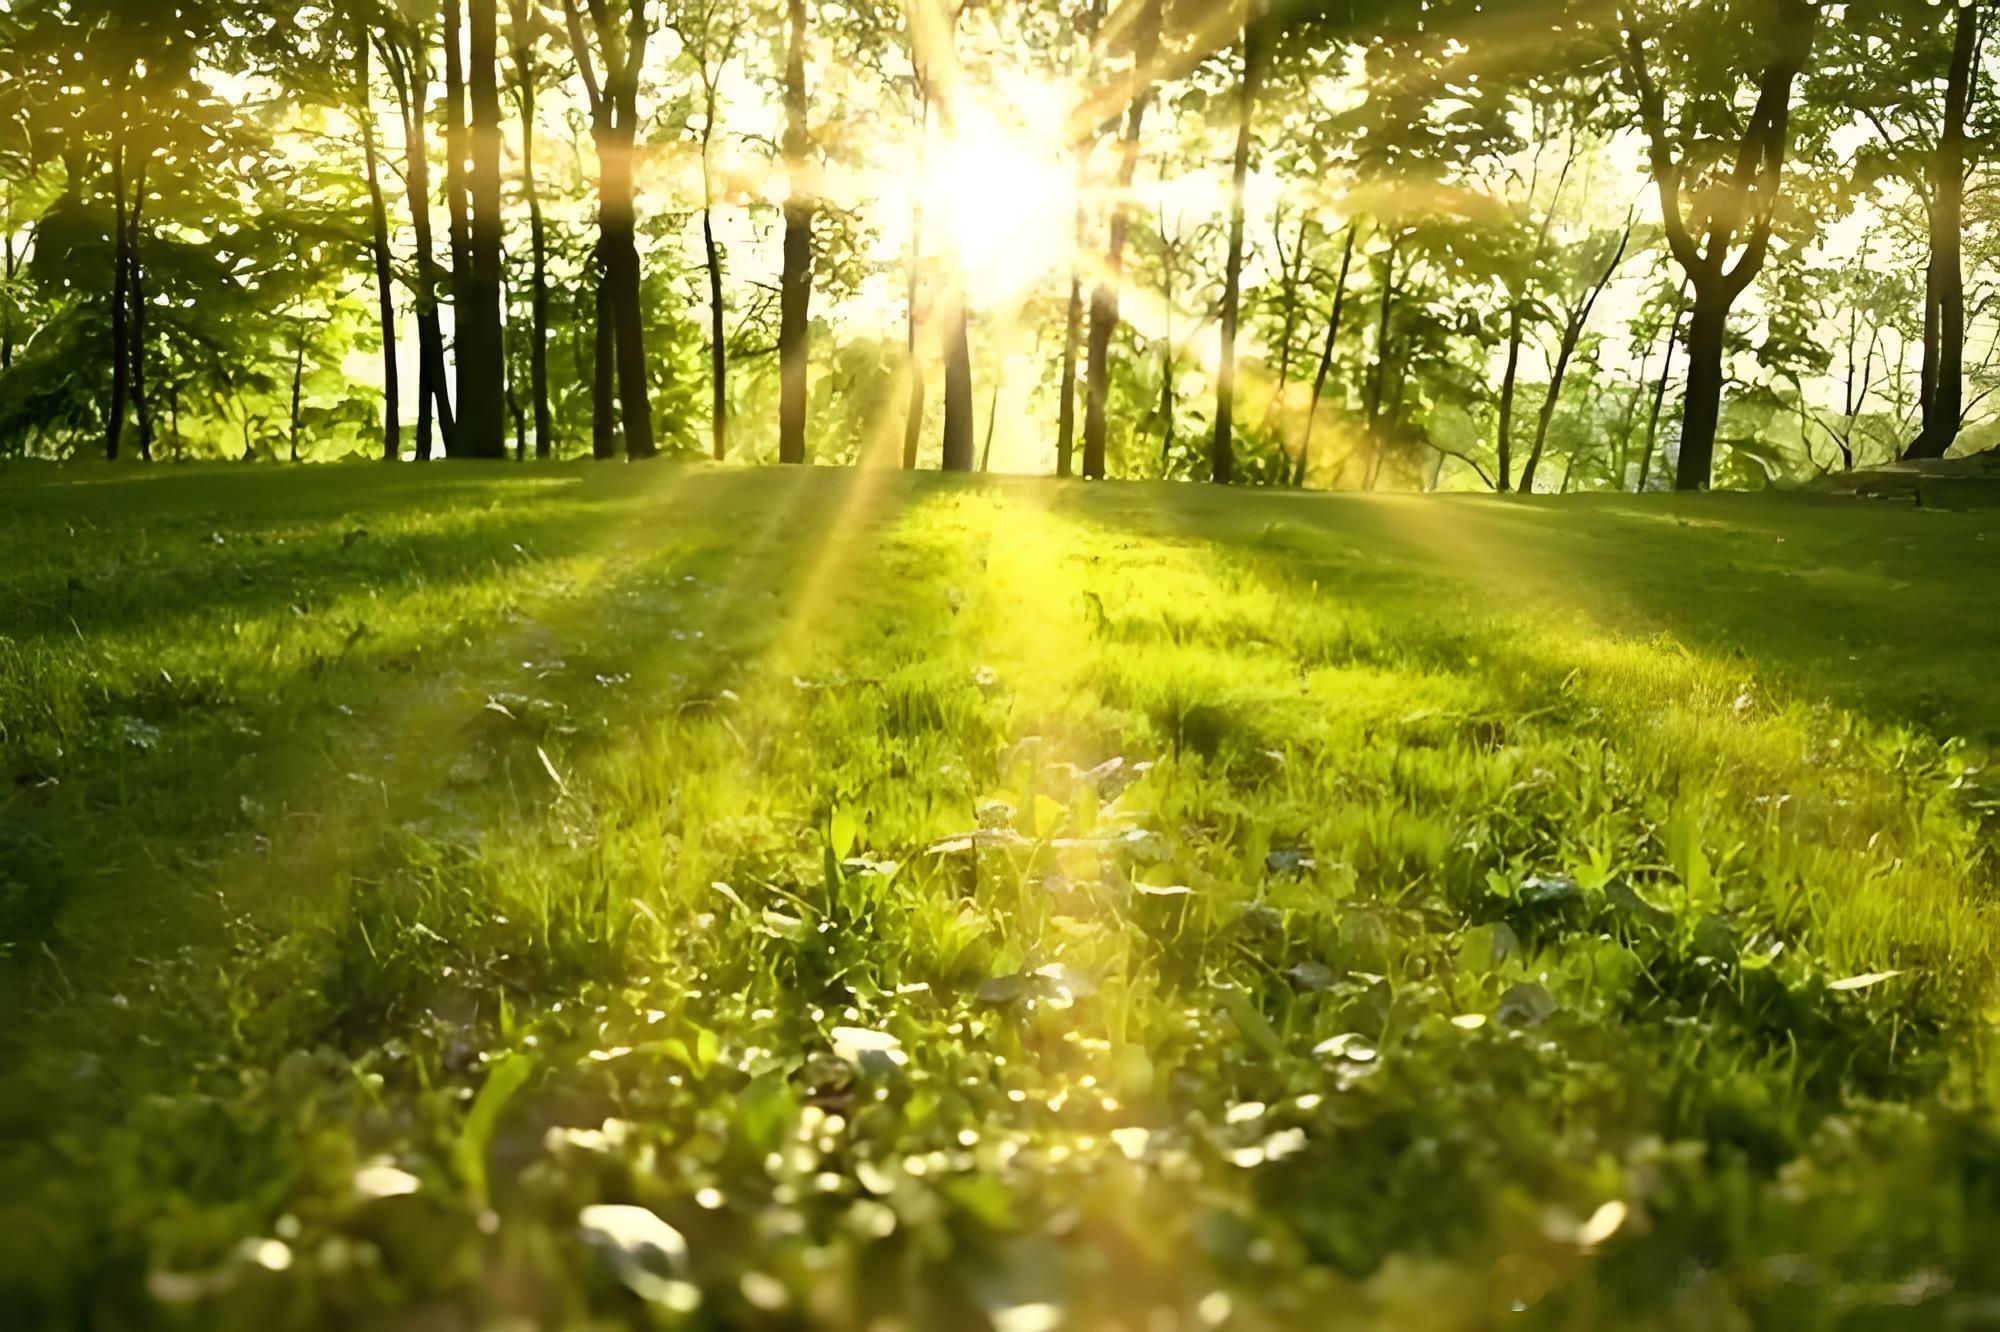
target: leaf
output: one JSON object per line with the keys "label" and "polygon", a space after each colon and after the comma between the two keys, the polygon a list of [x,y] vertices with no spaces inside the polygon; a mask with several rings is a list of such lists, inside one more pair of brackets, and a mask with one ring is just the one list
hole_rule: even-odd
{"label": "leaf", "polygon": [[1269,1021],[1251,1000],[1247,992],[1236,987],[1223,991],[1224,1006],[1238,1028],[1250,1043],[1266,1054],[1275,1057],[1282,1056],[1284,1051],[1283,1043]]}
{"label": "leaf", "polygon": [[1847,992],[1865,989],[1906,974],[1903,970],[1891,970],[1882,972],[1868,973],[1844,978],[1827,983],[1829,991]]}
{"label": "leaf", "polygon": [[844,860],[851,854],[856,843],[858,832],[858,821],[850,808],[843,806],[834,808],[829,824],[829,840],[835,857]]}
{"label": "leaf", "polygon": [[483,1207],[487,1199],[486,1156],[501,1113],[532,1074],[539,1061],[536,1055],[510,1052],[493,1061],[486,1080],[473,1100],[453,1151],[455,1165],[478,1206]]}
{"label": "leaf", "polygon": [[1033,834],[1038,839],[1048,839],[1060,825],[1067,812],[1067,807],[1050,797],[1038,794],[1033,801]]}

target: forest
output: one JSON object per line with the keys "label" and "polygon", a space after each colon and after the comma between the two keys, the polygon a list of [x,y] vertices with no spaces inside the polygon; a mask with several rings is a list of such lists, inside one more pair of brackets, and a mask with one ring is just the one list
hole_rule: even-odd
{"label": "forest", "polygon": [[1982,4],[1659,3],[1328,0],[768,4],[731,0],[355,0],[344,4],[18,0],[0,14],[1,456],[272,459],[689,456],[1363,489],[1622,490],[1774,485],[1991,442],[2000,363],[1990,179],[1990,18]]}
{"label": "forest", "polygon": [[2000,1317],[2000,0],[0,0],[0,1328],[52,1332],[1970,1332]]}

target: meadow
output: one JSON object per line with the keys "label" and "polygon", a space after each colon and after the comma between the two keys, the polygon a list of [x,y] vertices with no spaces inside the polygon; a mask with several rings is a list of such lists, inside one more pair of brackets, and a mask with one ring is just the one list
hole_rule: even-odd
{"label": "meadow", "polygon": [[889,473],[454,464],[443,468],[0,470],[0,1301],[25,1327],[1054,1329],[1964,1327],[2000,1319],[2000,1133],[1994,1119],[2000,709],[2000,515],[1801,494],[1538,498],[1339,496]]}

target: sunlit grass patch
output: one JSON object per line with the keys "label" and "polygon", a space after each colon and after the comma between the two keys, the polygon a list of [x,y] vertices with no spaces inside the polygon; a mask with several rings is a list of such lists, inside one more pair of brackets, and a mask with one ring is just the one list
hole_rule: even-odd
{"label": "sunlit grass patch", "polygon": [[[10,1031],[0,1223],[23,1238],[0,1271],[22,1308],[248,1328],[383,1320],[432,1306],[559,1325],[682,1317],[820,1326],[1205,1323],[1477,1326],[1514,1304],[1576,1326],[1634,1306],[1758,1318],[1806,1294],[1856,1303],[1991,1236],[1988,1019],[1995,966],[1985,752],[1881,707],[1837,706],[1790,620],[1719,645],[1706,609],[1613,604],[1595,567],[1555,568],[1553,524],[1694,564],[1739,538],[1609,510],[1283,503],[1262,497],[688,471],[516,489],[499,471],[413,506],[392,478],[329,471],[329,493],[242,482],[240,527],[135,486],[126,548],[193,550],[201,576],[151,582],[159,603],[87,581],[57,606],[59,501],[12,526],[5,759],[16,782],[1,816],[10,993],[37,1018]],[[685,1238],[685,1265],[642,1272],[604,1247],[643,1222]],[[201,591],[233,569],[268,605]]]}

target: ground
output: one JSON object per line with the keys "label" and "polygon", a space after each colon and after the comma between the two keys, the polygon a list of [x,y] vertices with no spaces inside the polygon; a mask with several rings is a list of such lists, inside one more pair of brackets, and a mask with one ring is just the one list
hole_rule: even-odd
{"label": "ground", "polygon": [[1550,1327],[1971,1326],[2000,1314],[2000,1137],[1992,1114],[1996,960],[1992,748],[2000,739],[2000,517],[1813,495],[1512,500],[1336,497],[855,473],[445,466],[410,468],[32,470],[0,481],[0,1236],[0,1301],[33,1327],[396,1328],[695,1326],[910,1329],[1481,1328],[1498,1319]]}

